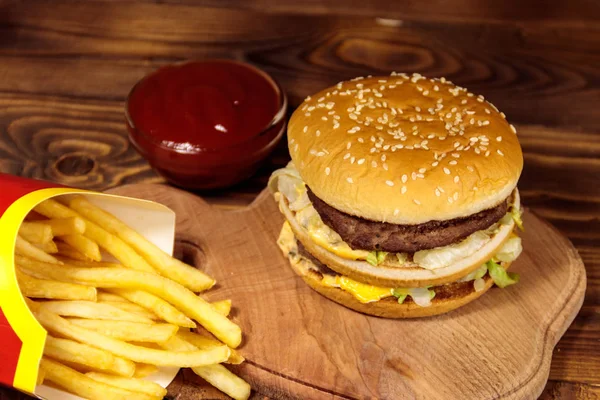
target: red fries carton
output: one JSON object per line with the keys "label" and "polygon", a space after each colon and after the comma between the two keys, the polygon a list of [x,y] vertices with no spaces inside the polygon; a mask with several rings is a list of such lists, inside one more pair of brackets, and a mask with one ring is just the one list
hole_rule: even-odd
{"label": "red fries carton", "polygon": [[[72,194],[84,195],[89,201],[118,217],[167,253],[172,254],[174,239],[175,213],[165,206],[153,202],[69,188],[47,182],[22,178],[0,173],[0,384],[13,387],[22,391],[49,399],[74,399],[78,397],[56,389],[42,385],[36,387],[39,363],[42,357],[47,333],[30,312],[20,291],[15,274],[14,255],[15,242],[20,225],[29,212],[40,202],[58,196]],[[178,368],[164,368],[149,378],[165,387],[171,382],[177,372]]]}

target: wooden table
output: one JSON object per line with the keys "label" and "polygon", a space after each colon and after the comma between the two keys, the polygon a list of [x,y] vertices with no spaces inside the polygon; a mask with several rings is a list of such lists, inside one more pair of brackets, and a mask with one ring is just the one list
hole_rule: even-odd
{"label": "wooden table", "polygon": [[[0,172],[46,179],[81,188],[102,190],[128,183],[161,181],[128,143],[123,117],[124,100],[130,88],[139,78],[167,62],[214,57],[247,60],[272,74],[285,87],[294,108],[303,97],[338,81],[360,75],[398,71],[445,77],[490,99],[516,125],[525,155],[525,168],[519,185],[524,204],[552,223],[573,241],[585,262],[588,275],[588,291],[582,311],[555,349],[549,383],[541,398],[594,398],[600,395],[600,135],[600,24],[600,2],[528,1],[481,2],[471,0],[421,2],[314,0],[304,2],[265,0],[242,1],[228,0],[154,2],[149,0],[74,2],[63,0],[0,1]],[[270,171],[288,162],[287,150],[283,142],[266,166],[254,178],[230,190],[209,195],[209,200],[227,208],[248,204],[265,185]],[[1,390],[0,400],[21,397],[12,391]]]}

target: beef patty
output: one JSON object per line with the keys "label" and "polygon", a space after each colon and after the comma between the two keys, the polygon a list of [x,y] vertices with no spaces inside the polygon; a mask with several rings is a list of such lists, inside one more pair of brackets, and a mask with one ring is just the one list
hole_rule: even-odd
{"label": "beef patty", "polygon": [[321,217],[324,223],[340,235],[343,240],[352,248],[373,251],[377,250],[389,252],[414,252],[452,244],[464,238],[477,231],[485,229],[501,219],[506,213],[508,209],[507,199],[497,206],[477,213],[470,216],[442,221],[430,221],[422,224],[412,225],[402,225],[372,221],[344,213],[332,207],[317,197],[308,188],[308,195],[314,207]]}

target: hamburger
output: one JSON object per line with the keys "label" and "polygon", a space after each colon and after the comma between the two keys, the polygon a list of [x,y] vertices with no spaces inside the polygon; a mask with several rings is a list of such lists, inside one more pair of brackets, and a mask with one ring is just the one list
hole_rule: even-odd
{"label": "hamburger", "polygon": [[358,78],[340,83],[306,99],[292,115],[288,128],[288,146],[292,162],[270,175],[269,186],[285,219],[277,242],[293,269],[312,288],[325,297],[359,312],[389,318],[411,318],[445,313],[473,301],[495,285],[503,288],[518,282],[518,275],[506,271],[523,250],[517,228],[522,228],[519,194],[516,186],[523,168],[523,157],[515,128],[507,122],[504,114],[483,98],[444,79],[429,79],[418,75],[394,74],[390,76]]}

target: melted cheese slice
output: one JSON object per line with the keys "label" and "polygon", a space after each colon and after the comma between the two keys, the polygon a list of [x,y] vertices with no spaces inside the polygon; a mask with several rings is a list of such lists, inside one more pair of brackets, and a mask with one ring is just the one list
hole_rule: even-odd
{"label": "melted cheese slice", "polygon": [[329,275],[325,275],[322,280],[322,285],[329,287],[334,287],[339,288],[351,294],[362,303],[368,303],[378,301],[384,298],[392,296],[392,288],[379,287],[362,283],[351,279],[345,276],[335,275],[337,276]]}
{"label": "melted cheese slice", "polygon": [[365,260],[369,252],[364,250],[354,250],[346,243],[340,239],[335,238],[338,234],[321,221],[316,221],[315,223],[311,223],[308,228],[307,231],[312,241],[334,254],[345,259],[360,260]]}

